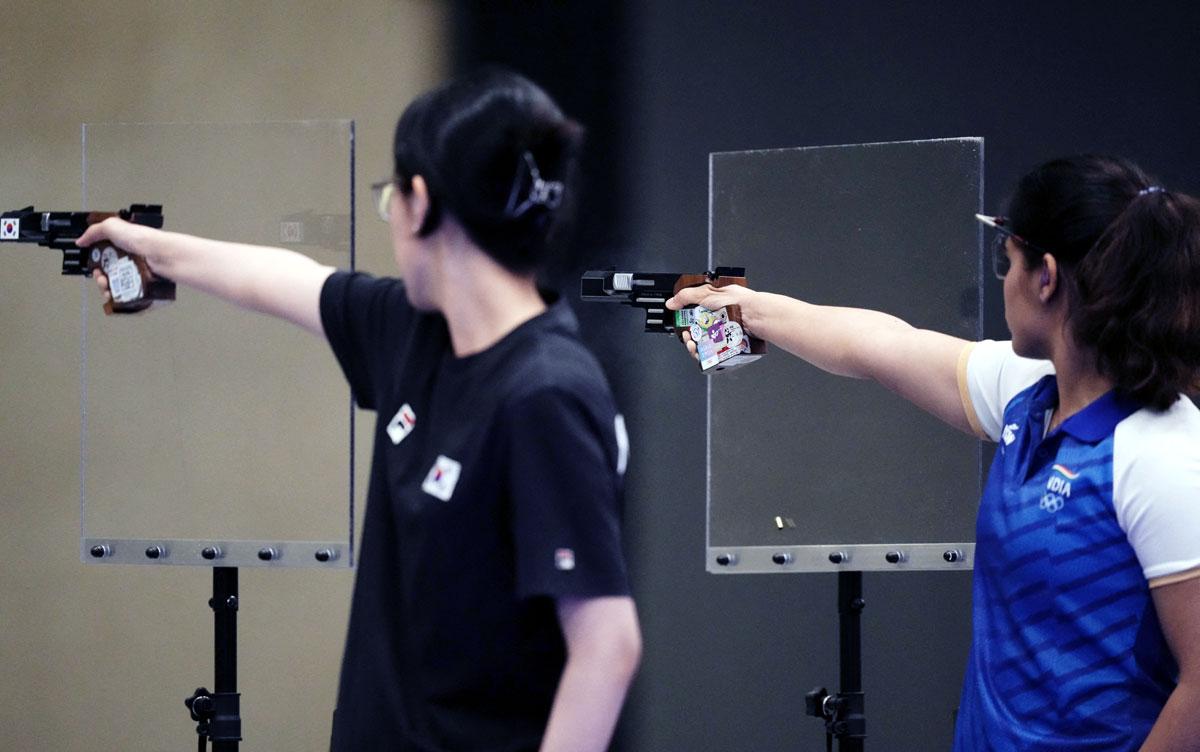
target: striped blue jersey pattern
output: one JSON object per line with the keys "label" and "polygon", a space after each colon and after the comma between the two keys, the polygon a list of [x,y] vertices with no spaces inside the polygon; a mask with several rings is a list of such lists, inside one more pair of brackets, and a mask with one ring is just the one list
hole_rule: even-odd
{"label": "striped blue jersey pattern", "polygon": [[1133,549],[1118,522],[1113,503],[1113,435],[1116,425],[1140,407],[1110,392],[1043,437],[1046,413],[1057,404],[1057,380],[1050,374],[1014,397],[1004,409],[1004,429],[982,498],[977,522],[973,614],[973,640],[956,727],[955,752],[1065,750],[1136,750],[1145,739],[1175,684],[1177,671],[1158,624],[1146,579]]}

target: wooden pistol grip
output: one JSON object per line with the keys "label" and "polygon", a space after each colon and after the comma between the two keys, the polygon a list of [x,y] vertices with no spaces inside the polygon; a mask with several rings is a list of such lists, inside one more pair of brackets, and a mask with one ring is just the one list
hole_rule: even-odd
{"label": "wooden pistol grip", "polygon": [[[113,246],[118,258],[131,260],[140,279],[140,293],[136,298],[119,302],[111,298],[103,306],[106,315],[137,313],[143,311],[158,302],[175,300],[175,282],[155,275],[144,257],[124,251]],[[100,247],[94,246],[86,250],[87,270],[90,275],[97,268],[103,271]],[[110,279],[110,291],[112,282]]]}
{"label": "wooden pistol grip", "polygon": [[700,286],[709,282],[708,277],[704,274],[681,274],[677,279],[673,289],[673,294],[677,294],[682,289],[690,287]]}
{"label": "wooden pistol grip", "polygon": [[[714,279],[705,274],[683,274],[678,277],[674,287],[673,294],[677,294],[681,289],[710,284],[715,288],[719,288],[727,285],[739,285],[746,286],[746,277],[720,276]],[[725,308],[731,320],[741,324],[740,305],[730,305]],[[682,341],[683,332],[678,330],[675,335]]]}

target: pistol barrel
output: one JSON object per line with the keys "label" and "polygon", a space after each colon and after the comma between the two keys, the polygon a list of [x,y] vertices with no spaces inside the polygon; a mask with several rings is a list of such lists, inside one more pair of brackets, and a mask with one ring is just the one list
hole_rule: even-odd
{"label": "pistol barrel", "polygon": [[76,246],[76,240],[92,225],[110,217],[116,216],[134,223],[161,229],[163,223],[162,206],[153,204],[132,204],[129,208],[114,212],[61,211],[38,211],[32,206],[0,214],[0,242],[34,243],[63,252],[62,275],[86,275],[88,271],[83,251]]}

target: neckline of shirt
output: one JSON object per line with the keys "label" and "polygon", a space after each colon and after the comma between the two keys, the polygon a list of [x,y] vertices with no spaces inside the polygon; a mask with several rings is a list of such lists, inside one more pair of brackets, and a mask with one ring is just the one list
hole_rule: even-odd
{"label": "neckline of shirt", "polygon": [[1044,417],[1043,439],[1062,433],[1082,441],[1094,443],[1112,434],[1117,424],[1142,408],[1140,403],[1113,390],[1108,391],[1065,420],[1053,431],[1049,431],[1050,415],[1059,404],[1056,374],[1049,374],[1043,378],[1031,399],[1032,412],[1036,414],[1040,412]]}
{"label": "neckline of shirt", "polygon": [[525,338],[530,331],[543,328],[552,329],[570,325],[570,310],[564,299],[555,292],[543,289],[539,291],[546,306],[545,310],[521,323],[484,350],[461,357],[454,356],[452,349],[448,349],[443,363],[447,370],[458,372],[474,368],[478,364],[509,351],[515,342]]}

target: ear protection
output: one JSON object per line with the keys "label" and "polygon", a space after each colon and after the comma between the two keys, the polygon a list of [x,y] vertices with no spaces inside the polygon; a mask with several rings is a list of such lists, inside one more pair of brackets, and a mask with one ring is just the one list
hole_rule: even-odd
{"label": "ear protection", "polygon": [[1043,286],[1047,286],[1050,280],[1048,270],[1043,267],[1041,274],[1040,284]]}

